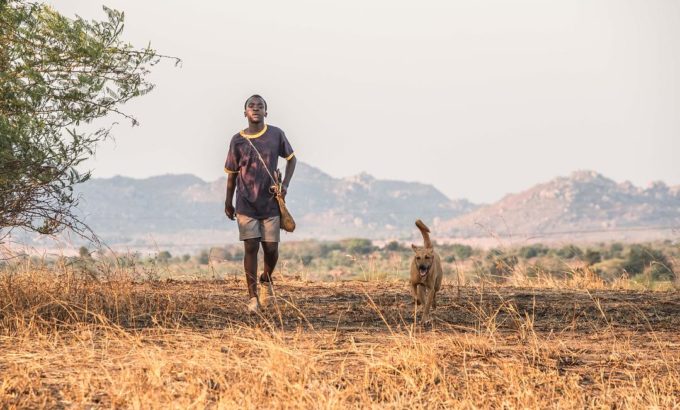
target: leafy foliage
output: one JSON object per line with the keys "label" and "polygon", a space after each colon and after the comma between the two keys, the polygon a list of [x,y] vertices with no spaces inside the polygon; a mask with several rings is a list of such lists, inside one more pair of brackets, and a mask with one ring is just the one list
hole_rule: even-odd
{"label": "leafy foliage", "polygon": [[628,272],[635,273],[648,272],[654,280],[670,280],[674,279],[674,274],[671,263],[666,256],[660,250],[647,246],[635,244],[631,246],[623,267]]}
{"label": "leafy foliage", "polygon": [[107,17],[105,21],[87,21],[81,18],[68,19],[46,5],[22,0],[0,0],[0,228],[6,232],[17,227],[44,234],[55,234],[68,227],[81,234],[90,233],[86,226],[78,220],[73,211],[79,199],[73,193],[73,186],[90,178],[90,172],[79,172],[79,164],[92,155],[97,144],[109,136],[112,124],[97,128],[91,122],[110,113],[119,114],[136,125],[137,120],[118,108],[131,99],[148,93],[154,86],[146,80],[149,69],[162,58],[151,48],[138,49],[120,40],[124,19],[124,13],[103,7]]}
{"label": "leafy foliage", "polygon": [[373,245],[371,240],[362,238],[351,238],[340,241],[340,243],[347,253],[352,254],[357,254],[364,255],[368,254],[372,252],[376,249]]}
{"label": "leafy foliage", "polygon": [[549,249],[541,244],[523,246],[519,251],[520,256],[526,259],[529,259],[544,255],[548,253]]}
{"label": "leafy foliage", "polygon": [[583,252],[581,249],[574,245],[567,245],[563,247],[556,250],[556,253],[560,258],[569,259],[577,258],[582,256]]}

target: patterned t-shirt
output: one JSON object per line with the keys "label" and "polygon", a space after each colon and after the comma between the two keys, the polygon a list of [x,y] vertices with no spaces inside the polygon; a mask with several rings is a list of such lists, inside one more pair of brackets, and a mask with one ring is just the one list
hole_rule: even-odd
{"label": "patterned t-shirt", "polygon": [[263,219],[279,215],[278,203],[269,188],[273,185],[272,179],[265,169],[257,154],[249,143],[248,140],[257,148],[269,171],[273,176],[277,166],[279,156],[288,160],[294,156],[294,152],[283,131],[276,127],[266,124],[262,131],[254,135],[247,135],[242,131],[233,136],[231,140],[225,164],[225,173],[237,173],[236,198],[236,203],[235,207],[236,213],[258,219]]}

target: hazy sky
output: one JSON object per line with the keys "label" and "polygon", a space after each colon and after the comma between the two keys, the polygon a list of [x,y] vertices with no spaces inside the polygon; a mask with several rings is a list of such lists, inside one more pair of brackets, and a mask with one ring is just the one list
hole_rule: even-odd
{"label": "hazy sky", "polygon": [[[532,185],[580,169],[593,169],[619,181],[628,180],[643,186],[654,180],[680,185],[680,0],[570,0],[558,1],[458,0],[436,1],[354,0],[332,1],[229,1],[109,0],[103,4],[126,12],[125,39],[140,47],[150,42],[159,52],[183,58],[181,69],[167,63],[156,67],[152,76],[157,89],[124,107],[142,122],[133,129],[123,122],[115,129],[116,141],[102,145],[90,165],[98,177],[121,175],[141,177],[165,173],[192,173],[210,181],[220,177],[230,136],[247,125],[243,116],[243,102],[251,93],[262,93],[269,105],[268,123],[284,128],[300,159],[338,178],[365,171],[377,177],[432,183],[450,197],[489,202]],[[104,19],[99,0],[50,0],[51,4],[65,15]]]}

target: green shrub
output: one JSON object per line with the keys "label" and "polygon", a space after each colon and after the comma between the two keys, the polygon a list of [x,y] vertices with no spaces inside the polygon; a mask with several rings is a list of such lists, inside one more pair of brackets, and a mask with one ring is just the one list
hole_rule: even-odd
{"label": "green shrub", "polygon": [[385,251],[396,252],[402,252],[406,250],[407,250],[407,248],[403,246],[397,241],[392,241],[388,243],[387,243],[384,248]]}
{"label": "green shrub", "polygon": [[210,258],[208,251],[204,250],[202,250],[197,257],[197,262],[201,265],[205,265],[209,264]]}
{"label": "green shrub", "polygon": [[339,242],[323,242],[319,247],[319,255],[320,257],[324,257],[328,256],[331,252],[336,251],[342,250],[343,249]]}
{"label": "green shrub", "polygon": [[359,238],[352,238],[341,241],[341,245],[348,254],[358,254],[363,255],[368,254],[372,252],[376,249],[373,245],[371,240],[367,239]]}
{"label": "green shrub", "polygon": [[167,251],[162,251],[158,253],[157,258],[159,262],[167,263],[172,257],[172,255]]}
{"label": "green shrub", "polygon": [[556,250],[556,254],[561,258],[566,259],[572,259],[583,256],[583,251],[575,245],[568,245],[563,247]]}
{"label": "green shrub", "polygon": [[79,254],[80,258],[87,259],[91,258],[91,255],[87,247],[83,246],[82,245],[79,249]]}
{"label": "green shrub", "polygon": [[457,260],[465,260],[467,259],[473,255],[473,249],[472,247],[468,245],[458,244],[452,244],[451,246],[453,254]]}
{"label": "green shrub", "polygon": [[302,263],[305,267],[309,266],[314,258],[312,255],[307,254],[299,256]]}
{"label": "green shrub", "polygon": [[623,267],[629,274],[638,274],[643,272],[648,268],[654,265],[654,272],[660,274],[663,272],[668,272],[672,277],[673,274],[670,261],[666,257],[661,251],[644,245],[634,244],[630,248],[626,256],[626,259]]}
{"label": "green shrub", "polygon": [[676,277],[674,273],[669,265],[660,263],[656,261],[652,261],[650,265],[642,272],[649,277],[654,281],[674,281]]}
{"label": "green shrub", "polygon": [[602,261],[602,256],[600,252],[592,249],[587,249],[583,256],[583,260],[589,265],[593,265],[598,263]]}
{"label": "green shrub", "polygon": [[544,255],[548,253],[549,249],[544,246],[540,244],[525,246],[519,249],[519,256],[525,259],[529,259]]}
{"label": "green shrub", "polygon": [[608,255],[608,259],[615,258],[621,258],[623,253],[624,248],[623,244],[619,243],[612,243],[609,248]]}

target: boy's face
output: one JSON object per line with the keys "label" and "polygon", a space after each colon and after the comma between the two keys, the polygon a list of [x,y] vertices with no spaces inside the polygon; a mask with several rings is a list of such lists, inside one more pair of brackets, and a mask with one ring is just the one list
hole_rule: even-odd
{"label": "boy's face", "polygon": [[246,106],[244,114],[247,118],[249,122],[254,123],[262,123],[267,115],[264,100],[258,97],[253,97],[247,101]]}

